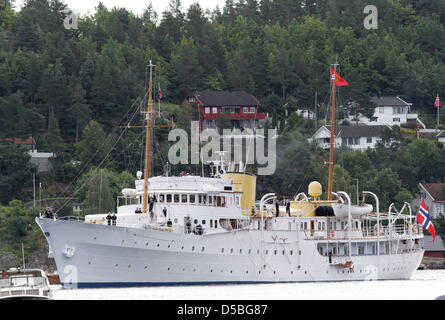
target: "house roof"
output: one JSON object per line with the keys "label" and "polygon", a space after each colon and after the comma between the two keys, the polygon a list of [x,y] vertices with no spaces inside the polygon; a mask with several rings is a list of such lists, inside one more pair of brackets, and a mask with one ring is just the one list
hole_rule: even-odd
{"label": "house roof", "polygon": [[375,103],[379,106],[411,106],[411,104],[403,100],[398,96],[385,96],[381,97],[375,97],[370,100]]}
{"label": "house roof", "polygon": [[445,197],[442,197],[441,194],[442,183],[420,183],[420,187],[421,185],[429,194],[433,199],[435,201],[445,201]]}
{"label": "house roof", "polygon": [[339,129],[339,136],[342,137],[380,137],[382,132],[387,126],[383,125],[370,126],[366,125],[351,125],[349,126],[340,126]]}
{"label": "house roof", "polygon": [[12,142],[16,145],[35,145],[36,143],[34,139],[35,138],[30,137],[26,139],[22,138],[8,138],[0,139],[0,141],[5,141]]}
{"label": "house roof", "polygon": [[197,92],[194,96],[198,98],[205,106],[256,106],[260,104],[258,100],[254,96],[243,91],[204,91],[200,92]]}
{"label": "house roof", "polygon": [[[336,136],[341,137],[380,137],[382,132],[387,125],[350,125],[348,126],[339,126],[336,130]],[[323,126],[328,130],[330,131],[330,126]],[[316,132],[318,133],[321,128]]]}

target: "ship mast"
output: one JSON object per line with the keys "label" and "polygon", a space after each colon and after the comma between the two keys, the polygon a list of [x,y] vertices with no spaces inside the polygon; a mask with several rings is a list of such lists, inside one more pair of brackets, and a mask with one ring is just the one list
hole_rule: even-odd
{"label": "ship mast", "polygon": [[146,116],[147,125],[146,128],[146,143],[145,166],[144,189],[144,196],[143,213],[147,213],[148,199],[148,184],[150,164],[150,159],[151,125],[152,103],[152,73],[154,65],[153,65],[151,59],[149,64],[150,70],[149,89],[148,102],[148,106]]}
{"label": "ship mast", "polygon": [[333,85],[332,107],[331,120],[331,128],[330,149],[329,168],[328,191],[328,200],[332,200],[333,175],[334,160],[333,156],[334,156],[335,123],[335,115],[336,81],[336,71],[338,64],[339,63],[334,63],[336,64],[333,64],[334,71],[331,76],[331,81]]}

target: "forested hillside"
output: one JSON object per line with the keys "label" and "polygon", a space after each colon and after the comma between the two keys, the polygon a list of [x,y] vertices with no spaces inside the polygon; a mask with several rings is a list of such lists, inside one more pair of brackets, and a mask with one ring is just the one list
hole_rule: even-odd
{"label": "forested hillside", "polygon": [[[363,24],[366,14],[362,13],[369,0],[324,0],[318,1],[274,0],[227,0],[223,8],[205,12],[198,3],[184,9],[179,0],[172,0],[166,12],[155,12],[149,2],[143,16],[138,16],[122,8],[109,8],[101,3],[93,14],[80,16],[77,29],[65,29],[64,20],[72,11],[60,0],[27,0],[21,11],[12,9],[13,0],[3,0],[0,15],[0,138],[35,137],[38,151],[55,152],[54,169],[49,175],[39,175],[36,180],[45,182],[46,194],[59,197],[75,195],[78,201],[88,203],[87,189],[92,192],[97,182],[89,177],[98,176],[111,187],[100,195],[113,200],[121,187],[132,184],[132,175],[141,168],[143,143],[141,132],[128,130],[123,136],[118,126],[125,124],[144,99],[147,65],[151,59],[156,66],[155,82],[162,88],[163,121],[184,122],[183,111],[177,107],[187,94],[200,90],[245,90],[259,98],[262,110],[273,116],[273,126],[280,122],[277,173],[271,177],[259,177],[259,192],[276,191],[288,197],[305,190],[308,182],[317,179],[325,183],[327,170],[323,165],[327,153],[308,144],[304,136],[315,132],[315,124],[292,114],[286,126],[282,106],[288,102],[292,111],[299,108],[313,110],[317,95],[319,119],[324,119],[329,101],[329,66],[338,59],[341,74],[351,85],[340,89],[340,114],[355,111],[345,108],[352,102],[362,113],[369,114],[371,97],[379,95],[399,95],[413,104],[413,109],[430,128],[436,126],[434,100],[437,93],[445,95],[445,0],[373,0],[378,10],[378,30],[367,30]],[[395,142],[364,153],[345,150],[337,153],[336,185],[353,193],[356,178],[363,188],[375,189],[382,193],[382,206],[416,196],[418,181],[439,181],[445,177],[445,152],[441,144],[423,139],[417,140],[414,132],[396,130],[386,134]],[[2,146],[0,183],[8,192],[1,191],[0,201],[6,205],[13,199],[31,201],[32,166],[23,165],[24,174],[11,177],[11,171],[18,162],[5,159],[6,154],[20,158],[12,146]],[[168,150],[167,129],[159,129],[156,134],[153,170],[161,172]],[[0,214],[0,225],[18,226],[7,219],[31,214],[15,202]],[[3,232],[2,238],[27,236],[23,232]],[[445,124],[445,111],[440,122]],[[135,123],[141,118],[137,112]]]}

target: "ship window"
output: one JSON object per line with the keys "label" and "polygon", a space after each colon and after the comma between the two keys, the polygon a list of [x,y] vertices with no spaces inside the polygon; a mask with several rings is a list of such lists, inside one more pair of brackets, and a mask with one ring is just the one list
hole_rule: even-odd
{"label": "ship window", "polygon": [[196,218],[194,221],[194,224],[198,224],[198,220]]}
{"label": "ship window", "polygon": [[240,204],[240,200],[239,196],[236,196],[236,205],[239,206]]}
{"label": "ship window", "polygon": [[241,248],[239,253],[242,254],[242,250]]}
{"label": "ship window", "polygon": [[196,247],[192,246],[192,251],[196,250],[195,249],[195,248]]}
{"label": "ship window", "polygon": [[221,205],[222,207],[226,207],[226,197],[224,196],[222,197],[221,198]]}
{"label": "ship window", "polygon": [[164,202],[165,198],[165,195],[161,194],[160,196],[159,194],[159,202],[162,202],[160,203]]}
{"label": "ship window", "polygon": [[206,220],[202,220],[202,224],[205,225],[206,224]]}
{"label": "ship window", "polygon": [[171,194],[167,194],[166,198],[166,202],[169,203],[173,202],[172,201],[172,195]]}
{"label": "ship window", "polygon": [[195,195],[190,195],[189,198],[190,203],[195,203],[196,197],[195,199]]}
{"label": "ship window", "polygon": [[221,253],[224,253],[224,248],[222,248],[221,251]]}
{"label": "ship window", "polygon": [[189,197],[186,195],[181,195],[181,202],[183,203],[187,203],[188,202],[187,198]]}
{"label": "ship window", "polygon": [[224,189],[226,191],[232,191],[232,186],[225,186]]}
{"label": "ship window", "polygon": [[277,250],[274,250],[274,255],[277,255]]}
{"label": "ship window", "polygon": [[175,194],[174,197],[174,201],[175,203],[179,203],[180,197],[178,194]]}
{"label": "ship window", "polygon": [[218,222],[219,221],[215,220],[215,228],[218,228]]}
{"label": "ship window", "polygon": [[210,220],[210,228],[213,228],[213,220]]}
{"label": "ship window", "polygon": [[212,199],[213,201],[212,197],[213,198],[212,196],[208,196],[209,203],[210,207],[212,204]]}
{"label": "ship window", "polygon": [[198,195],[198,203],[201,204],[202,202],[202,196],[200,195]]}
{"label": "ship window", "polygon": [[233,248],[231,248],[230,253],[233,253]]}

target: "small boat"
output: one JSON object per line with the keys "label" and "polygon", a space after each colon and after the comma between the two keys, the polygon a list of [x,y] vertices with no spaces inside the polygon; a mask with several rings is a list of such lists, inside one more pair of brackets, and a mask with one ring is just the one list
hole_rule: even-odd
{"label": "small boat", "polygon": [[48,279],[43,270],[37,269],[29,269],[11,268],[6,273],[6,277],[0,280],[0,300],[47,300],[52,299],[52,294]]}

